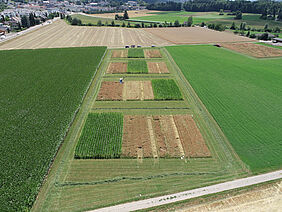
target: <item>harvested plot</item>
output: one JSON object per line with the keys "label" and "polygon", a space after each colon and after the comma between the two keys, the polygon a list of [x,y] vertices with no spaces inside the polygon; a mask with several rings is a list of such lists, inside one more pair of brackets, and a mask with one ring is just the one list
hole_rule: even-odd
{"label": "harvested plot", "polygon": [[155,100],[182,100],[183,98],[181,93],[177,85],[173,79],[154,79],[153,81],[152,79],[152,84]]}
{"label": "harvested plot", "polygon": [[147,62],[148,67],[149,71],[149,73],[155,73],[162,74],[169,73],[169,71],[165,62]]}
{"label": "harvested plot", "polygon": [[80,159],[88,159],[115,158],[119,158],[121,154],[122,135],[123,129],[123,115],[120,113],[96,113],[92,114],[90,113],[87,119],[80,138],[77,144],[75,152],[75,158]]}
{"label": "harvested plot", "polygon": [[107,73],[110,74],[126,73],[127,71],[127,63],[121,62],[111,62],[107,70]]}
{"label": "harvested plot", "polygon": [[112,53],[112,58],[127,58],[128,54],[128,50],[113,50]]}
{"label": "harvested plot", "polygon": [[125,83],[124,81],[123,96],[123,100],[153,100],[154,98],[154,96],[152,88],[151,81],[126,81]]}
{"label": "harvested plot", "polygon": [[121,84],[118,82],[107,81],[103,81],[99,92],[98,95],[97,100],[122,100],[123,84]]}
{"label": "harvested plot", "polygon": [[161,58],[162,56],[160,50],[156,49],[151,50],[153,49],[144,49],[144,53],[146,58]]}
{"label": "harvested plot", "polygon": [[212,156],[199,130],[191,115],[175,115],[174,118],[175,124],[177,127],[179,134],[185,153],[186,156],[194,158],[201,157],[208,157]]}
{"label": "harvested plot", "polygon": [[273,57],[281,57],[282,55],[282,50],[277,48],[268,47],[268,46],[251,43],[223,43],[222,46],[231,50],[244,54],[254,57],[260,58]]}
{"label": "harvested plot", "polygon": [[148,73],[148,69],[147,66],[146,61],[140,60],[131,60],[129,61],[128,62],[128,69],[127,73],[134,74],[141,74]]}
{"label": "harvested plot", "polygon": [[129,49],[128,52],[128,58],[144,58],[144,53],[143,49],[137,48],[135,49]]}
{"label": "harvested plot", "polygon": [[225,32],[221,32],[204,28],[200,27],[184,27],[178,28],[171,27],[167,28],[146,28],[145,30],[163,39],[176,44],[201,44],[208,43],[229,42],[251,41],[253,41],[253,40],[246,37],[235,35],[231,33]]}
{"label": "harvested plot", "polygon": [[0,201],[0,211],[30,211],[42,184],[47,174],[57,152],[59,147],[63,141],[75,116],[79,108],[97,67],[106,49],[105,47],[88,47],[82,48],[43,49],[33,50],[18,50],[0,51],[0,62],[1,66],[0,71],[1,90],[0,111],[0,151],[1,155],[0,170],[0,192],[1,196]]}
{"label": "harvested plot", "polygon": [[149,131],[147,123],[147,117],[145,116],[124,116],[124,129],[122,145],[122,156],[125,157],[152,157],[152,151],[150,138]]}
{"label": "harvested plot", "polygon": [[189,158],[196,157],[210,157],[211,154],[202,136],[191,115],[161,115],[159,116],[125,116],[124,123],[124,129],[122,149],[122,155],[126,157],[140,157],[140,152],[142,152],[142,157],[178,157],[185,156]]}

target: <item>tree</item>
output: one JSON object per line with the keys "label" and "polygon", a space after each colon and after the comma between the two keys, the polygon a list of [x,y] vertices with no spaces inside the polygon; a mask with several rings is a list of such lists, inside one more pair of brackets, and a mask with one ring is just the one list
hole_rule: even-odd
{"label": "tree", "polygon": [[275,33],[280,33],[280,28],[278,27],[277,26],[274,30]]}
{"label": "tree", "polygon": [[98,19],[97,26],[102,26],[102,22],[103,21],[99,20]]}
{"label": "tree", "polygon": [[22,30],[21,24],[19,22],[17,23],[18,29],[18,30]]}
{"label": "tree", "polygon": [[224,15],[224,13],[223,9],[220,9],[219,15]]}
{"label": "tree", "polygon": [[124,20],[129,19],[128,13],[125,9],[124,15],[123,16]]}
{"label": "tree", "polygon": [[71,25],[81,25],[82,24],[80,19],[76,18],[74,18],[73,20],[72,18]]}
{"label": "tree", "polygon": [[265,19],[263,20],[267,19],[267,8],[264,8],[260,17],[260,19]]}
{"label": "tree", "polygon": [[34,15],[35,14],[31,13],[29,15],[29,20],[30,26],[35,26],[35,20]]}
{"label": "tree", "polygon": [[142,28],[146,27],[144,26],[144,22],[142,22],[141,25]]}
{"label": "tree", "polygon": [[240,25],[240,30],[241,30],[245,31],[246,29],[246,23],[244,22],[243,21]]}
{"label": "tree", "polygon": [[282,9],[280,9],[280,10],[277,17],[278,20],[282,21]]}
{"label": "tree", "polygon": [[127,27],[131,28],[129,27],[131,27],[130,22],[128,22]]}
{"label": "tree", "polygon": [[179,27],[180,25],[179,21],[177,20],[175,20],[174,25],[175,27]]}
{"label": "tree", "polygon": [[230,28],[232,30],[236,30],[236,27],[235,22],[233,22]]}
{"label": "tree", "polygon": [[115,26],[115,22],[113,20],[111,23],[111,26]]}
{"label": "tree", "polygon": [[122,24],[122,27],[125,27],[126,26],[124,21]]}
{"label": "tree", "polygon": [[268,24],[266,23],[264,27],[264,31],[267,32],[268,32]]}
{"label": "tree", "polygon": [[29,22],[27,16],[24,15],[21,19],[22,27],[27,28],[29,28]]}
{"label": "tree", "polygon": [[203,21],[200,26],[203,27],[206,25]]}
{"label": "tree", "polygon": [[238,20],[242,19],[242,12],[240,11],[236,11],[234,19]]}
{"label": "tree", "polygon": [[189,18],[188,16],[187,26],[190,27],[191,27],[193,23],[193,19],[191,15]]}
{"label": "tree", "polygon": [[250,35],[250,31],[248,31],[246,35],[248,38]]}

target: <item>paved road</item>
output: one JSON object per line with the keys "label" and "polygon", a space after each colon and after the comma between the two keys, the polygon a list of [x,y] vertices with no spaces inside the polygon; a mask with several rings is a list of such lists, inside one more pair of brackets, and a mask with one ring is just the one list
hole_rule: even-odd
{"label": "paved road", "polygon": [[172,203],[179,201],[186,200],[193,198],[216,193],[233,189],[240,188],[269,181],[278,179],[282,178],[282,170],[272,172],[255,176],[239,179],[232,181],[227,182],[214,185],[200,188],[186,191],[169,195],[162,196],[128,203],[118,205],[99,209],[90,212],[124,212],[138,210],[162,205]]}

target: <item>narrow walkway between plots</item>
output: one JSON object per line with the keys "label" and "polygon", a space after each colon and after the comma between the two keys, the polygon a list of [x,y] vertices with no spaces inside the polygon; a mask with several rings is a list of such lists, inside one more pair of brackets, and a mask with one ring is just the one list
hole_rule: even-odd
{"label": "narrow walkway between plots", "polygon": [[99,209],[90,212],[123,212],[139,210],[158,206],[162,205],[190,199],[202,196],[216,193],[220,192],[248,186],[261,183],[270,181],[282,178],[282,170],[272,172],[255,176],[239,179],[227,182],[195,189],[190,190],[169,195],[162,196],[128,203],[118,205]]}

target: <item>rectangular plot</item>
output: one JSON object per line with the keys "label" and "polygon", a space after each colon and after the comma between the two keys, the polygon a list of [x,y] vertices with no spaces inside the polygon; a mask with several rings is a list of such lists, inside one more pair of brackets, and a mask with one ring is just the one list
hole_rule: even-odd
{"label": "rectangular plot", "polygon": [[128,55],[128,50],[113,50],[112,53],[112,58],[126,58]]}
{"label": "rectangular plot", "polygon": [[127,81],[125,82],[124,83],[123,96],[123,100],[140,100],[141,98],[141,81]]}
{"label": "rectangular plot", "polygon": [[[152,100],[154,99],[153,88],[152,90],[152,85],[151,81],[143,81],[141,85],[141,86],[143,89],[143,91],[141,91],[141,95],[143,96],[142,100],[144,99],[147,100]],[[143,95],[142,94],[143,92]]]}
{"label": "rectangular plot", "polygon": [[155,79],[153,80],[152,81],[152,86],[154,94],[155,100],[183,100],[182,95],[177,85],[173,79]]}
{"label": "rectangular plot", "polygon": [[97,100],[122,100],[123,84],[120,84],[119,82],[103,81],[100,90],[98,94]]}
{"label": "rectangular plot", "polygon": [[138,49],[129,49],[128,52],[128,58],[144,58],[144,53],[143,49],[142,49],[136,48]]}
{"label": "rectangular plot", "polygon": [[[122,146],[122,156],[125,157],[137,157],[139,152],[139,156],[144,157],[152,157],[152,151],[150,137],[147,121],[147,117],[145,116],[124,116],[124,128]],[[140,151],[141,153],[143,155],[140,155]]]}
{"label": "rectangular plot", "polygon": [[125,73],[127,72],[127,63],[123,62],[111,62],[107,70],[107,73],[110,74]]}
{"label": "rectangular plot", "polygon": [[169,73],[169,71],[165,62],[147,62],[148,67],[149,71],[149,73],[158,73],[160,74],[165,73]]}
{"label": "rectangular plot", "polygon": [[128,61],[128,71],[126,72],[133,74],[149,73],[148,72],[148,70],[146,62],[142,60],[132,60]]}
{"label": "rectangular plot", "polygon": [[153,50],[149,49],[144,49],[144,53],[146,58],[161,58],[162,56],[160,52],[160,50],[156,49]]}
{"label": "rectangular plot", "polygon": [[80,138],[77,144],[75,151],[75,158],[80,159],[117,158],[119,158],[121,154],[121,150],[123,129],[123,113],[90,113],[87,119]]}
{"label": "rectangular plot", "polygon": [[174,119],[180,138],[183,147],[185,152],[185,156],[194,158],[201,157],[208,157],[212,156],[199,130],[191,115],[174,115]]}

